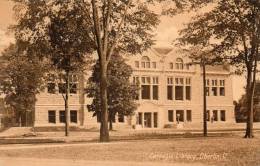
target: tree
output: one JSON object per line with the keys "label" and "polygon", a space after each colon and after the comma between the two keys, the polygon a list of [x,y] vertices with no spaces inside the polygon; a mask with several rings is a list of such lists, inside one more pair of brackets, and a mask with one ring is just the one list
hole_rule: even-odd
{"label": "tree", "polygon": [[111,0],[104,1],[100,0],[91,0],[91,7],[87,9],[89,9],[90,17],[92,18],[94,26],[94,34],[96,43],[96,47],[100,69],[100,73],[99,77],[100,81],[101,122],[100,133],[100,141],[105,142],[109,141],[108,120],[108,109],[107,102],[108,104],[107,93],[107,68],[108,64],[111,60],[111,56],[115,53],[115,51],[121,54],[135,54],[140,53],[150,47],[154,42],[151,38],[154,36],[153,31],[159,22],[158,15],[148,9],[148,5],[152,3],[151,1],[127,0],[121,0],[117,1]]}
{"label": "tree", "polygon": [[25,126],[34,125],[34,119],[33,119],[29,119],[28,115],[30,114],[32,118],[33,118],[33,114],[35,110],[36,96],[39,93],[43,86],[45,69],[47,64],[41,62],[36,58],[32,59],[28,59],[27,53],[23,53],[18,52],[17,45],[11,44],[3,53],[2,57],[1,57],[5,64],[2,66],[0,71],[1,73],[0,87],[1,91],[5,96],[4,98],[6,103],[11,106],[14,110],[18,121],[20,126]]}
{"label": "tree", "polygon": [[[246,122],[247,113],[246,96],[244,93],[239,100],[238,102],[235,102],[235,109],[236,121],[239,122]],[[254,100],[254,109],[253,114],[254,112],[254,117],[253,117],[254,122],[260,122],[260,111],[259,107],[260,99],[260,82],[258,81],[255,86]]]}
{"label": "tree", "polygon": [[69,137],[69,106],[70,80],[71,75],[76,72],[82,72],[86,65],[87,59],[86,57],[88,53],[92,53],[93,47],[93,38],[90,34],[91,28],[91,23],[88,18],[89,14],[85,9],[88,4],[83,0],[42,0],[36,1],[32,0],[26,1],[19,1],[13,0],[18,3],[17,5],[18,23],[15,27],[16,36],[25,46],[25,47],[37,52],[36,56],[44,57],[50,61],[54,69],[62,74],[61,80],[65,82],[65,96],[63,95],[65,106],[65,115],[66,119],[65,124],[65,135]]}
{"label": "tree", "polygon": [[253,98],[255,83],[255,78],[257,70],[257,60],[259,55],[258,51],[259,47],[259,8],[247,0],[232,0],[228,1],[220,0],[215,2],[215,4],[212,10],[195,17],[192,20],[181,32],[181,37],[179,41],[186,46],[210,46],[212,55],[219,57],[225,60],[229,60],[229,62],[237,67],[239,72],[246,72],[247,78],[247,83],[246,90],[248,110],[248,117],[245,137],[249,138],[253,138]]}
{"label": "tree", "polygon": [[[219,65],[223,64],[221,60],[223,60],[220,58],[212,55],[210,50],[208,47],[204,46],[200,46],[196,45],[194,48],[194,46],[190,48],[186,49],[187,48],[181,48],[181,49],[185,56],[189,57],[192,61],[190,64],[190,65],[199,64],[202,69],[203,85],[202,87],[203,91],[203,133],[204,137],[207,137],[208,133],[207,124],[207,98],[206,75],[206,66],[211,65]],[[181,44],[183,43],[179,43],[176,45]],[[178,39],[181,40],[181,39],[182,38]]]}
{"label": "tree", "polygon": [[[108,98],[109,130],[113,130],[112,124],[116,114],[124,116],[132,115],[137,108],[137,105],[135,101],[136,97],[134,97],[138,95],[138,87],[129,81],[132,73],[132,67],[126,64],[124,59],[119,55],[113,55],[108,65],[107,77],[108,79],[108,85],[107,90],[108,94]],[[99,87],[100,81],[99,76],[100,70],[98,61],[94,66],[92,75],[89,79],[88,83],[88,87],[86,89],[87,96],[93,99],[92,103],[88,106],[88,111],[94,112],[92,116],[100,116],[101,109],[100,100],[100,91]]]}

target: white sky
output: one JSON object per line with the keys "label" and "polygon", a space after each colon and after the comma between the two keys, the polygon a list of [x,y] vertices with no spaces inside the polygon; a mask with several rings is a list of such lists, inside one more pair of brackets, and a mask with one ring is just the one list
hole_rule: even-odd
{"label": "white sky", "polygon": [[[173,41],[178,35],[178,31],[182,28],[184,23],[187,23],[190,19],[190,14],[181,14],[183,15],[179,15],[172,18],[164,16],[161,17],[161,22],[156,32],[157,34],[156,41],[157,39],[157,46],[166,47],[170,47]],[[10,44],[9,43],[14,41],[13,36],[10,34],[6,34],[7,29],[9,25],[15,22],[13,18],[12,5],[13,7],[12,2],[9,1],[11,0],[0,0],[0,52],[6,47]],[[243,86],[245,85],[245,81],[244,77],[240,76],[233,76],[233,96],[234,100],[238,100],[240,97],[244,92]]]}

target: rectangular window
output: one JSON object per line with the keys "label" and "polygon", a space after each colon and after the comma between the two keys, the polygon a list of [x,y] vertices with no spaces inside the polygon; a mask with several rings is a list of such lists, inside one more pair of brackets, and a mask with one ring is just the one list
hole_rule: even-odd
{"label": "rectangular window", "polygon": [[209,96],[210,94],[209,87],[206,87],[206,96]]}
{"label": "rectangular window", "polygon": [[175,100],[183,100],[183,86],[175,86]]}
{"label": "rectangular window", "polygon": [[157,128],[158,126],[158,113],[156,112],[154,112],[154,128]]}
{"label": "rectangular window", "polygon": [[75,110],[71,110],[70,113],[70,122],[73,123],[77,123],[77,118],[78,120],[77,115],[77,111]]}
{"label": "rectangular window", "polygon": [[176,110],[176,121],[179,122],[184,122],[184,110]]}
{"label": "rectangular window", "polygon": [[139,112],[138,115],[138,124],[141,125],[142,125],[142,113]]}
{"label": "rectangular window", "polygon": [[193,121],[192,120],[192,111],[190,110],[186,110],[186,120],[189,122]]}
{"label": "rectangular window", "polygon": [[141,91],[142,99],[150,99],[150,85],[142,85],[141,87]]}
{"label": "rectangular window", "polygon": [[207,120],[208,121],[210,121],[210,112],[211,111],[207,110],[207,116],[206,114]]}
{"label": "rectangular window", "polygon": [[212,94],[213,96],[217,96],[217,87],[212,87]]}
{"label": "rectangular window", "polygon": [[213,110],[213,119],[214,121],[218,121],[218,111],[217,110]]}
{"label": "rectangular window", "polygon": [[225,110],[221,110],[220,112],[221,116],[220,114],[221,118],[221,121],[226,121],[226,111]]}
{"label": "rectangular window", "polygon": [[54,83],[51,82],[47,84],[47,87],[48,93],[54,94],[55,92],[55,83]]}
{"label": "rectangular window", "polygon": [[186,86],[186,100],[191,100],[191,86]]}
{"label": "rectangular window", "polygon": [[223,87],[221,87],[219,88],[220,92],[219,91],[220,96],[225,96],[225,88]]}
{"label": "rectangular window", "polygon": [[139,68],[139,61],[135,61],[135,67],[138,68]]}
{"label": "rectangular window", "polygon": [[169,122],[173,122],[174,117],[173,116],[173,110],[168,110],[168,120]]}
{"label": "rectangular window", "polygon": [[75,94],[77,93],[77,83],[71,83],[70,86],[70,93]]}
{"label": "rectangular window", "polygon": [[153,100],[158,100],[158,85],[153,85]]}
{"label": "rectangular window", "polygon": [[59,111],[59,119],[60,123],[65,123],[66,121],[65,115],[65,111]]}
{"label": "rectangular window", "polygon": [[157,67],[156,62],[152,62],[152,66],[155,70]]}
{"label": "rectangular window", "polygon": [[124,120],[124,115],[122,114],[118,114],[118,122],[123,123],[124,123],[125,119]]}
{"label": "rectangular window", "polygon": [[173,100],[173,86],[172,85],[168,85],[167,88],[167,99],[169,100]]}
{"label": "rectangular window", "polygon": [[141,62],[141,67],[144,68],[145,68],[145,62]]}
{"label": "rectangular window", "polygon": [[146,62],[146,68],[150,68],[150,62]]}
{"label": "rectangular window", "polygon": [[56,111],[54,110],[49,110],[48,113],[48,122],[51,123],[56,123]]}
{"label": "rectangular window", "polygon": [[172,69],[173,69],[173,63],[169,63],[169,68]]}
{"label": "rectangular window", "polygon": [[66,84],[64,83],[59,83],[58,86],[59,89],[59,93],[65,94],[66,92]]}

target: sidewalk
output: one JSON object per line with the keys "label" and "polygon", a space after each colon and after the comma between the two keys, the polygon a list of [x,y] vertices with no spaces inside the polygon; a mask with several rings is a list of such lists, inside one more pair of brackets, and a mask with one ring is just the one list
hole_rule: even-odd
{"label": "sidewalk", "polygon": [[[18,135],[14,136],[14,135],[9,136],[4,133],[0,133],[0,144],[19,144],[52,143],[65,143],[94,142],[98,142],[99,138],[99,131],[87,131],[83,132],[79,131],[71,131],[69,137],[65,137],[63,131],[58,132],[41,132],[35,133],[35,136],[30,136],[30,133],[26,138],[22,135]],[[115,131],[110,131],[110,137],[112,141],[125,140],[131,140],[152,139],[156,139],[179,138],[185,138],[202,137],[202,128],[191,128],[175,129],[169,128],[171,129],[145,129],[141,130],[127,129],[123,129]],[[211,125],[208,125],[208,132],[209,137],[215,137],[230,136],[238,134],[243,134],[245,130],[245,124],[240,124],[233,126],[228,126],[220,128],[215,127]],[[260,132],[260,122],[254,125],[254,129],[256,132]]]}

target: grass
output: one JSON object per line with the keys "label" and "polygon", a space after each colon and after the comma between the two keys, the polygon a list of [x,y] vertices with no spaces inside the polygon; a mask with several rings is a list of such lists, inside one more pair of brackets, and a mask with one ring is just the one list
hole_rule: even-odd
{"label": "grass", "polygon": [[171,163],[177,162],[192,163],[201,163],[206,165],[245,166],[253,166],[260,165],[260,138],[248,139],[243,139],[242,136],[214,137],[202,138],[204,137],[197,137],[181,138],[153,139],[118,141],[111,144],[86,144],[78,146],[73,145],[64,147],[46,147],[26,149],[1,150],[0,156],[5,157],[24,157],[43,158],[62,159],[85,160],[95,160],[126,161],[134,161],[147,162],[147,161]]}

